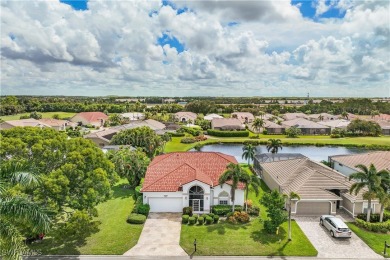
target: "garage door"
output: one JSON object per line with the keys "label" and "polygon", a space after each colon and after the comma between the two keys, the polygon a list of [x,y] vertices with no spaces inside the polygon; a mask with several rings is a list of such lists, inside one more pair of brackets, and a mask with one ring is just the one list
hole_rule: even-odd
{"label": "garage door", "polygon": [[182,212],[183,206],[182,198],[149,198],[150,212]]}
{"label": "garage door", "polygon": [[296,215],[300,215],[304,216],[306,215],[310,216],[314,216],[326,214],[330,214],[330,206],[331,208],[330,202],[298,202],[297,207],[297,211]]}

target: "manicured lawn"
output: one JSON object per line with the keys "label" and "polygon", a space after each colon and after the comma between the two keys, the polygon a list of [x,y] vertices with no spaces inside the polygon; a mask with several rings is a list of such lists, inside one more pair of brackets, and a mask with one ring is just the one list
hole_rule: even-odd
{"label": "manicured lawn", "polygon": [[42,243],[38,244],[33,244],[33,248],[40,251],[42,254],[65,255],[77,255],[81,254],[102,255],[121,255],[134,246],[137,242],[144,225],[134,225],[126,223],[126,219],[134,205],[134,201],[132,197],[132,190],[122,188],[123,184],[128,183],[122,179],[113,189],[113,198],[97,206],[99,215],[95,220],[102,222],[98,226],[98,231],[86,237],[81,237],[75,240],[69,241],[65,238],[59,242],[49,237],[45,237]]}
{"label": "manicured lawn", "polygon": [[[70,112],[39,112],[37,113],[42,114],[42,117],[45,118],[53,118],[53,115],[58,114],[60,118],[60,119],[69,118],[73,117],[76,113]],[[21,113],[23,114],[18,114],[6,116],[1,116],[0,118],[5,121],[13,120],[17,120],[20,119],[20,116],[24,115],[30,115],[30,113]]]}
{"label": "manicured lawn", "polygon": [[[377,253],[383,256],[384,247],[384,243],[386,240],[389,244],[390,242],[390,235],[388,234],[378,233],[374,233],[363,229],[357,226],[353,223],[347,223],[347,224],[352,231],[357,235],[370,247]],[[390,248],[386,251],[388,252],[386,257],[390,257]]]}

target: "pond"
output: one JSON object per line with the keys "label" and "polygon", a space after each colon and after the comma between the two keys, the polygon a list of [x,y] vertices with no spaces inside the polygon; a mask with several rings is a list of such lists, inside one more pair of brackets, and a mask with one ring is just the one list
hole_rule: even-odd
{"label": "pond", "polygon": [[[300,153],[311,159],[315,161],[328,160],[328,156],[334,155],[351,154],[362,153],[367,152],[370,150],[359,148],[342,147],[326,146],[322,147],[310,146],[284,146],[278,153]],[[206,145],[200,149],[201,151],[214,152],[219,152],[230,155],[234,156],[238,162],[246,162],[242,157],[242,144],[214,144],[210,145]],[[257,154],[267,153],[266,145],[258,145],[257,148]]]}

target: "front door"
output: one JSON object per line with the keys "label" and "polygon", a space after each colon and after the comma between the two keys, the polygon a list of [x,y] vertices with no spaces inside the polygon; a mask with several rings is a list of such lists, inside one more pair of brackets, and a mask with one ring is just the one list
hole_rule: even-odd
{"label": "front door", "polygon": [[193,208],[193,212],[199,212],[200,210],[200,200],[198,199],[194,199],[192,203]]}

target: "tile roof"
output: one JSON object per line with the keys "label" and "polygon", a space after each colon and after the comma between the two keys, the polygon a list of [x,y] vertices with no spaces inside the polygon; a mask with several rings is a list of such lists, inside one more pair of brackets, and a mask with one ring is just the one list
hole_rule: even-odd
{"label": "tile roof", "polygon": [[26,119],[14,120],[6,121],[0,124],[0,128],[1,130],[1,125],[9,125],[15,127],[51,127],[51,126],[40,121],[32,118],[28,118],[30,119]]}
{"label": "tile roof", "polygon": [[77,116],[84,118],[87,121],[91,123],[95,122],[99,122],[102,120],[100,119],[107,120],[108,118],[109,117],[105,114],[101,112],[83,112],[76,114],[73,118]]}
{"label": "tile roof", "polygon": [[191,119],[194,120],[197,118],[197,114],[192,112],[177,112],[176,114],[175,112],[175,117],[178,118],[186,117]]}
{"label": "tile roof", "polygon": [[[217,186],[219,178],[226,169],[226,166],[230,163],[237,163],[236,159],[232,156],[216,152],[175,152],[155,157],[149,166],[146,173],[142,191],[145,192],[174,192],[179,190],[181,186],[192,181],[197,180],[212,186]],[[243,184],[239,184],[239,188],[244,188]]]}
{"label": "tile roof", "polygon": [[281,188],[281,192],[286,193],[293,191],[299,194],[302,199],[312,200],[315,199],[340,199],[340,197],[329,191],[333,189],[338,189],[353,201],[362,200],[362,192],[356,196],[353,194],[349,194],[349,190],[353,182],[348,180],[348,177],[320,163],[315,162],[305,157],[303,158],[261,163],[261,166]]}
{"label": "tile roof", "polygon": [[350,123],[350,121],[348,120],[342,119],[338,119],[336,120],[322,121],[316,122],[319,124],[327,126],[333,128],[346,128]]}
{"label": "tile roof", "polygon": [[297,118],[295,119],[294,119],[282,122],[282,126],[291,127],[295,126],[299,128],[309,128],[313,129],[317,128],[319,129],[330,128],[327,126],[325,126],[312,121],[308,120],[304,118]]}
{"label": "tile roof", "polygon": [[284,128],[284,127],[271,121],[265,120],[264,121],[264,127],[267,128],[280,128],[278,129]]}
{"label": "tile roof", "polygon": [[242,124],[241,120],[240,120],[236,118],[214,118],[213,120],[212,118],[211,124],[212,128],[216,128],[237,129],[245,129],[245,128]]}
{"label": "tile roof", "polygon": [[299,113],[301,112],[297,113],[285,113],[282,117],[286,120],[290,120],[298,118],[307,118],[307,115],[303,113]]}
{"label": "tile roof", "polygon": [[41,118],[43,119],[39,119],[39,121],[45,124],[52,126],[63,126],[69,122],[70,121],[65,120],[61,120],[49,118]]}
{"label": "tile roof", "polygon": [[378,152],[373,152],[361,154],[347,155],[340,155],[330,156],[329,158],[357,171],[358,171],[358,169],[354,167],[359,164],[362,164],[368,167],[371,163],[374,164],[377,170],[378,171],[386,169],[390,170],[390,151],[376,151]]}

